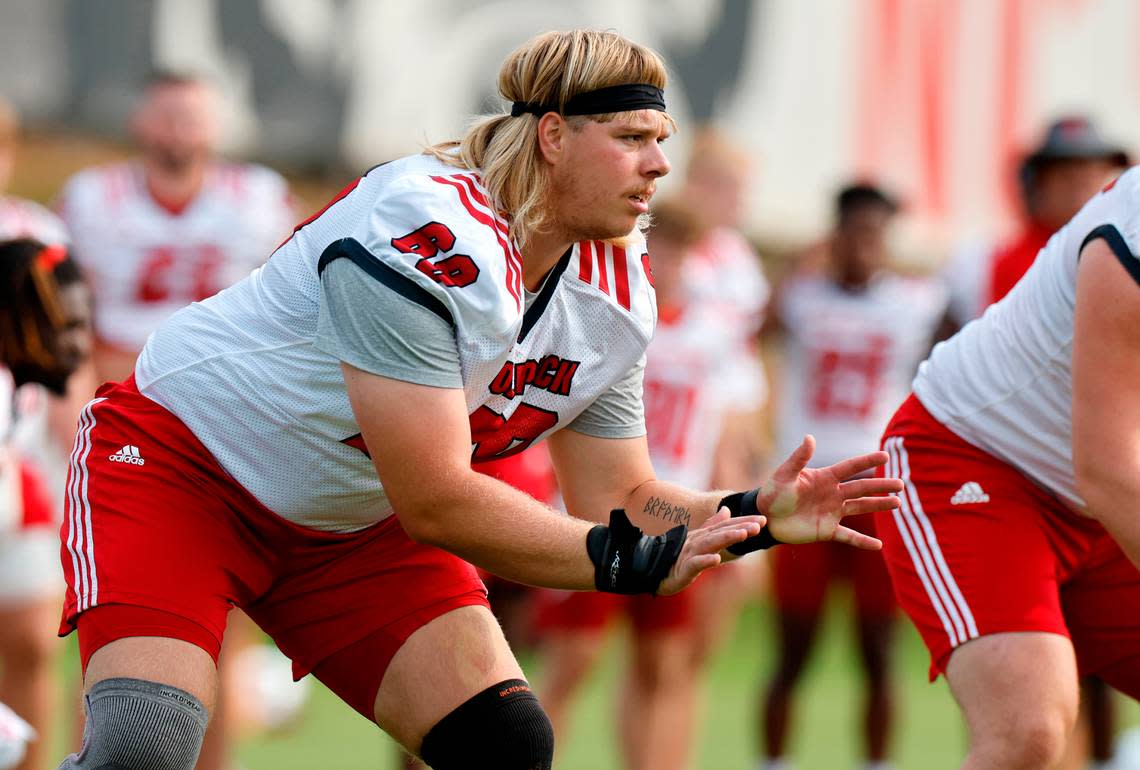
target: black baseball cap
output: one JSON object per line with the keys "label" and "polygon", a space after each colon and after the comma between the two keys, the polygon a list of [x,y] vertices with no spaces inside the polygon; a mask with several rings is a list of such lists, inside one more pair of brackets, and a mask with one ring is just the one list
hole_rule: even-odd
{"label": "black baseball cap", "polygon": [[1127,166],[1131,164],[1128,153],[1120,146],[1104,139],[1093,122],[1087,116],[1073,115],[1060,118],[1050,125],[1041,144],[1025,158],[1024,165],[1028,168],[1035,168],[1052,161],[1090,159],[1103,159],[1108,160],[1119,166]]}

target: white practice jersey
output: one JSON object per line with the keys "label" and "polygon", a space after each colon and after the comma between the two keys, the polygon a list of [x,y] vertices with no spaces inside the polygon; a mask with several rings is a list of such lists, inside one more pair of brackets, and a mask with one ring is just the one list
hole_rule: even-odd
{"label": "white practice jersey", "polygon": [[1074,507],[1082,508],[1084,504],[1077,493],[1072,468],[1071,442],[1072,356],[1077,264],[1083,246],[1090,238],[1103,237],[1135,279],[1140,283],[1140,267],[1134,254],[1140,253],[1140,173],[1134,167],[1089,201],[1076,216],[1050,239],[1027,273],[1008,295],[951,339],[936,346],[928,361],[923,363],[914,382],[915,395],[935,418],[964,440],[1008,462]]}
{"label": "white practice jersey", "polygon": [[319,272],[333,259],[348,258],[362,269],[360,280],[376,280],[435,313],[454,327],[473,443],[473,463],[514,454],[568,423],[630,371],[644,354],[657,316],[642,237],[633,235],[625,246],[596,242],[577,244],[566,252],[524,314],[521,256],[507,234],[507,225],[488,205],[487,195],[476,173],[463,173],[431,157],[420,154],[374,168],[302,227],[254,274],[212,298],[181,310],[147,342],[135,369],[139,389],[182,419],[230,474],[269,509],[298,524],[326,530],[351,531],[380,521],[392,513],[353,416],[338,359],[314,346],[322,300]]}
{"label": "white practice jersey", "polygon": [[67,244],[68,238],[64,224],[55,214],[35,202],[10,196],[0,196],[0,241],[19,238],[33,238],[49,245]]}
{"label": "white practice jersey", "polygon": [[786,333],[786,359],[781,383],[777,456],[787,456],[809,432],[817,439],[817,451],[810,464],[819,468],[847,457],[877,450],[881,434],[893,412],[906,395],[916,368],[928,350],[947,306],[948,292],[940,282],[910,279],[884,272],[860,292],[845,291],[825,276],[793,278],[782,294],[779,310]]}
{"label": "white practice jersey", "polygon": [[728,381],[736,390],[736,397],[741,404],[749,402],[752,406],[740,406],[743,410],[761,408],[767,397],[767,382],[765,370],[756,349],[755,340],[763,321],[771,290],[758,256],[750,244],[738,231],[728,228],[716,228],[698,243],[686,258],[683,275],[690,299],[694,302],[716,306],[722,314],[722,334],[734,335],[738,347],[726,372]]}
{"label": "white practice jersey", "polygon": [[285,180],[274,171],[252,164],[216,164],[209,168],[203,189],[179,212],[164,207],[149,193],[140,164],[125,162],[82,171],[69,180],[60,196],[59,209],[73,239],[73,253],[91,284],[95,299],[94,329],[102,340],[126,351],[140,350],[151,331],[180,307],[212,295],[247,275],[286,237],[296,220]]}
{"label": "white practice jersey", "polygon": [[708,489],[711,483],[715,450],[727,413],[734,411],[747,411],[758,407],[754,401],[738,402],[736,398],[739,388],[731,381],[739,352],[734,338],[726,332],[725,316],[729,311],[709,304],[689,303],[677,318],[667,320],[661,317],[648,350],[644,382],[644,399],[648,442],[654,469],[658,478],[695,489]]}

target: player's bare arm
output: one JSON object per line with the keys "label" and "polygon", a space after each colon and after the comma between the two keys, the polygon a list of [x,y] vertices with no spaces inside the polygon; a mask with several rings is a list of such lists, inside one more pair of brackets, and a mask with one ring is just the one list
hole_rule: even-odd
{"label": "player's bare arm", "polygon": [[[572,430],[561,431],[550,438],[550,447],[563,496],[572,515],[590,519],[613,508],[623,508],[635,524],[648,532],[659,532],[681,523],[698,529],[714,519],[721,501],[736,497],[723,491],[699,492],[655,479],[644,437],[631,439],[607,439],[594,437]],[[898,479],[871,478],[843,481],[883,465],[888,457],[882,451],[861,455],[822,469],[805,468],[814,450],[814,440],[809,436],[760,488],[734,501],[745,509],[728,511],[733,514],[765,515],[769,532],[778,542],[801,543],[832,539],[862,548],[878,549],[879,541],[841,525],[844,516],[890,509],[899,505],[893,494],[903,488]]]}
{"label": "player's bare arm", "polygon": [[[596,588],[595,569],[586,548],[587,533],[593,528],[593,523],[563,516],[504,483],[475,472],[470,466],[471,438],[465,401],[461,390],[416,385],[374,375],[344,364],[344,375],[354,412],[390,501],[408,535],[415,540],[443,548],[508,579],[532,585],[579,590]],[[716,565],[718,551],[759,533],[762,519],[750,516],[690,534],[676,564],[687,580],[672,580],[669,587],[678,591],[704,569]],[[401,436],[399,443],[385,441],[384,436]]]}
{"label": "player's bare arm", "polygon": [[1136,385],[1140,377],[1140,285],[1104,239],[1094,240],[1084,247],[1078,267],[1073,356],[1072,446],[1074,471],[1078,489],[1087,505],[1087,512],[1104,524],[1134,564],[1140,566],[1140,475],[1140,399],[1136,398]]}

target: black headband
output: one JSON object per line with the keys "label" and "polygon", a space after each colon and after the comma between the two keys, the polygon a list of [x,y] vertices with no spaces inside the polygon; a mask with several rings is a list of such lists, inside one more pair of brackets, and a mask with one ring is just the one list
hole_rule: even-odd
{"label": "black headband", "polygon": [[534,103],[515,101],[512,106],[511,115],[515,117],[525,114],[541,116],[549,112],[554,112],[566,116],[613,113],[649,109],[665,111],[666,107],[662,89],[649,84],[636,83],[611,86],[579,94],[569,99],[561,109],[556,105],[545,105]]}

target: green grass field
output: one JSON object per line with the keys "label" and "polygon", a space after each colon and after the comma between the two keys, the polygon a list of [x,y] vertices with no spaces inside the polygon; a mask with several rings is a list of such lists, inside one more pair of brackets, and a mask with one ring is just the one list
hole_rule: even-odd
{"label": "green grass field", "polygon": [[[840,608],[845,599],[837,597],[803,683],[792,747],[798,770],[837,770],[860,767],[857,716],[860,698],[860,676],[848,638],[848,618]],[[697,768],[704,770],[752,769],[753,765],[754,719],[757,683],[772,663],[768,610],[762,605],[749,608],[710,672]],[[280,738],[251,740],[241,745],[239,755],[244,770],[319,768],[329,770],[394,770],[398,767],[393,745],[375,728],[342,705],[326,689],[316,687],[304,723],[293,733]],[[944,682],[926,683],[927,655],[910,624],[903,623],[896,669],[899,697],[894,756],[901,770],[949,770],[957,766],[964,752],[965,731]],[[558,745],[556,770],[619,770],[613,733],[614,716],[612,694],[621,655],[621,647],[611,641],[612,656],[590,679],[576,706],[573,734]],[[523,661],[529,677],[541,690],[542,670],[540,662],[529,658]],[[1122,723],[1136,724],[1140,717],[1134,703],[1122,709]]]}
{"label": "green grass field", "polygon": [[[861,767],[858,715],[861,677],[849,639],[849,618],[844,609],[848,597],[836,595],[802,683],[790,754],[798,770],[856,770]],[[753,770],[757,684],[772,664],[769,608],[762,604],[748,607],[709,671],[697,761],[692,770]],[[315,680],[303,720],[287,734],[250,739],[239,743],[237,770],[399,770],[396,746],[375,727],[340,702]],[[957,767],[965,751],[965,730],[944,682],[926,683],[927,653],[913,628],[905,620],[901,622],[895,673],[898,693],[897,716],[893,755],[899,770],[951,770]],[[620,770],[613,732],[615,720],[613,693],[623,652],[615,629],[608,643],[610,652],[583,688],[575,707],[572,733],[557,745],[555,770]],[[1119,698],[1119,727],[1140,726],[1140,705]],[[541,691],[543,676],[541,659],[525,655],[521,661],[532,683]],[[73,636],[62,665],[65,678],[74,684],[78,665]],[[72,749],[63,730],[55,731],[56,758]],[[71,721],[71,712],[61,712],[60,726]]]}

